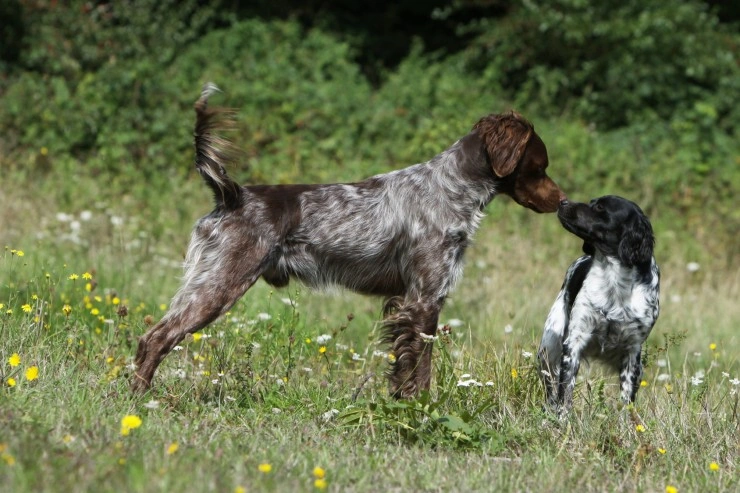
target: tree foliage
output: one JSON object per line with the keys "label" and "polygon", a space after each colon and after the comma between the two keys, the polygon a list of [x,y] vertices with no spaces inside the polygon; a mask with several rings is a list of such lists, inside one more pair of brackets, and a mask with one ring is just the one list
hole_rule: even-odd
{"label": "tree foliage", "polygon": [[522,103],[533,103],[544,111],[555,112],[569,111],[601,127],[612,128],[628,125],[647,119],[667,120],[687,117],[697,120],[712,114],[717,124],[726,130],[732,129],[740,119],[735,101],[740,93],[740,74],[737,61],[738,35],[720,24],[717,17],[701,2],[667,2],[659,0],[607,0],[603,1],[561,0],[542,2],[519,0],[509,15],[501,19],[487,18],[470,24],[467,29],[479,34],[468,50],[471,66],[506,87]]}

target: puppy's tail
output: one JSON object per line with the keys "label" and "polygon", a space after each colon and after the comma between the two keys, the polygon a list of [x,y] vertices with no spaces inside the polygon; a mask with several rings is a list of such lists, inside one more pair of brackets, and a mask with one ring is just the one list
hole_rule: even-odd
{"label": "puppy's tail", "polygon": [[241,205],[243,190],[241,186],[227,175],[225,165],[233,161],[235,156],[235,150],[228,140],[218,135],[216,131],[232,128],[234,123],[231,117],[233,111],[221,108],[208,108],[208,97],[220,89],[214,84],[209,82],[204,85],[200,98],[195,104],[196,120],[194,132],[195,149],[196,151],[195,164],[198,171],[213,192],[217,208],[235,209]]}

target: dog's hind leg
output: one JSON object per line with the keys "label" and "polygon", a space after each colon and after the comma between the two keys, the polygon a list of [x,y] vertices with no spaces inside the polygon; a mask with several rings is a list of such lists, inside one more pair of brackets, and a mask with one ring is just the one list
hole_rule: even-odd
{"label": "dog's hind leg", "polygon": [[184,283],[173,299],[170,308],[162,320],[140,338],[135,362],[136,372],[131,385],[133,391],[143,391],[150,386],[155,370],[167,354],[188,334],[202,329],[231,308],[236,301],[254,284],[263,272],[267,256],[265,246],[258,248],[255,242],[248,239],[241,242],[229,241],[228,234],[213,235],[206,222],[202,221],[194,232],[185,262],[186,270]]}
{"label": "dog's hind leg", "polygon": [[173,300],[170,309],[161,321],[140,338],[135,360],[136,370],[131,386],[133,391],[143,391],[149,387],[156,369],[167,354],[190,333],[195,332],[205,327],[231,308],[234,304],[259,277],[258,272],[246,278],[229,279],[227,275],[217,276],[196,285],[187,282]]}

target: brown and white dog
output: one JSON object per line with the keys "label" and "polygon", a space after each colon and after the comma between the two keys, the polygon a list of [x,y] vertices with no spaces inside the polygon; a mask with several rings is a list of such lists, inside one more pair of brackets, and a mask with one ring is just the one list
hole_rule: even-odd
{"label": "brown and white dog", "polygon": [[397,358],[389,372],[391,394],[402,399],[412,397],[430,386],[432,341],[437,330],[439,313],[448,294],[462,274],[462,259],[483,215],[483,209],[497,194],[504,193],[521,205],[538,212],[555,212],[566,196],[546,174],[548,159],[546,147],[530,123],[515,112],[483,117],[466,136],[429,161],[353,183],[293,185],[240,185],[227,176],[224,166],[229,160],[228,143],[215,134],[224,123],[224,110],[207,108],[207,99],[218,88],[207,83],[195,107],[197,117],[195,129],[196,167],[215,196],[216,208],[196,223],[186,257],[184,281],[164,318],[139,339],[133,390],[148,389],[159,362],[189,333],[202,329],[228,310],[260,277],[274,287],[285,287],[292,277],[311,287],[340,286],[363,294],[385,296],[385,338]]}

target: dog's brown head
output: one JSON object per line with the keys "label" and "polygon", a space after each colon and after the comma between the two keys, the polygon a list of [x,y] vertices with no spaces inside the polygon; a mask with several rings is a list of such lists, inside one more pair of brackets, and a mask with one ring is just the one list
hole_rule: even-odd
{"label": "dog's brown head", "polygon": [[509,195],[519,204],[537,212],[556,212],[560,202],[566,199],[566,195],[546,173],[548,162],[547,150],[544,143],[534,130],[534,126],[515,111],[499,115],[493,114],[481,119],[473,128],[480,138],[487,153],[494,173],[501,181],[497,191]]}

